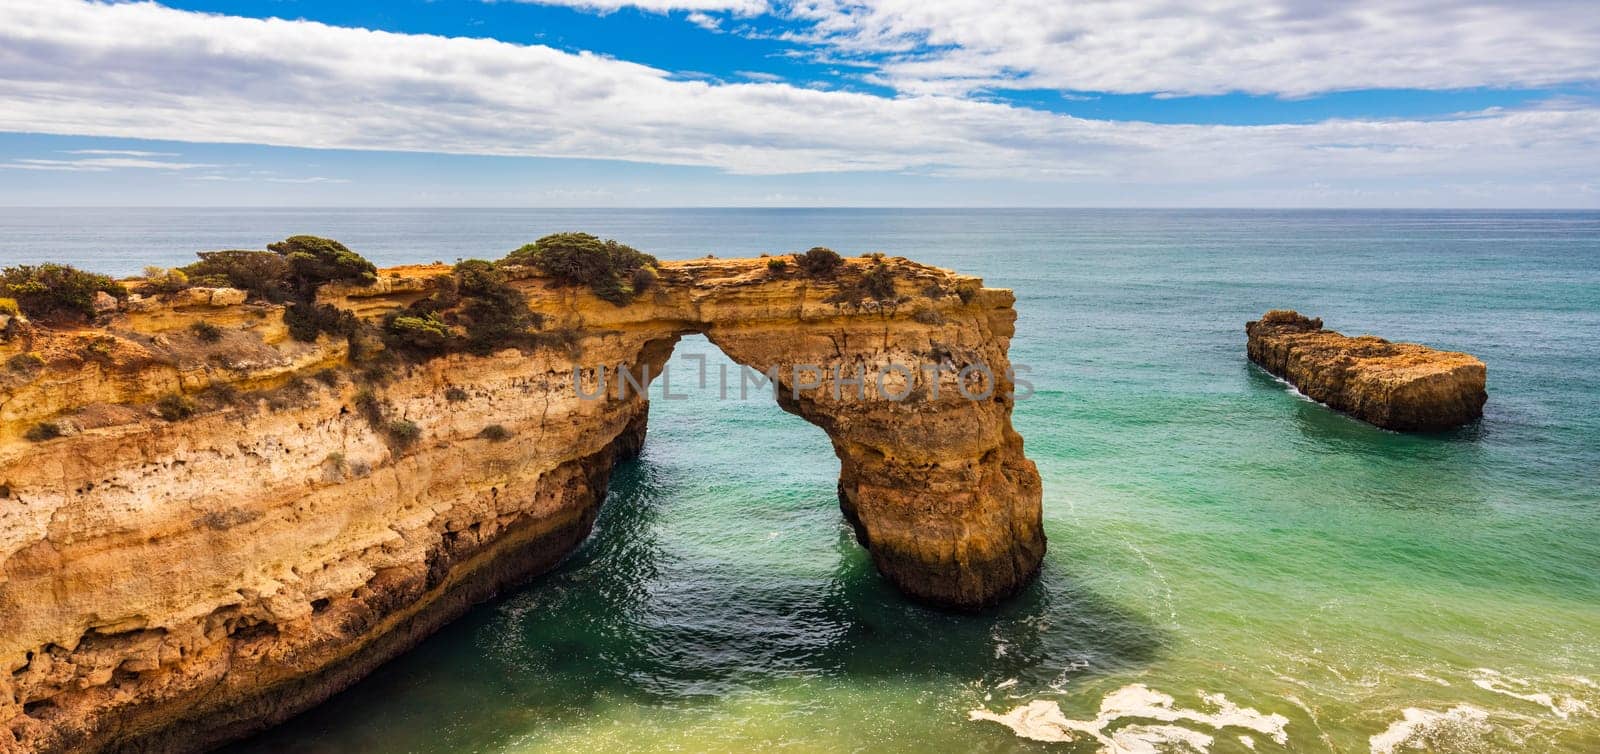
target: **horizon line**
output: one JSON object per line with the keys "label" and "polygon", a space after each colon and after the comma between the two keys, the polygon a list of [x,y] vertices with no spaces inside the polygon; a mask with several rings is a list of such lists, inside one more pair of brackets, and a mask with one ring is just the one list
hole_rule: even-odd
{"label": "horizon line", "polygon": [[1031,210],[1163,211],[1364,211],[1503,212],[1600,212],[1600,205],[1589,207],[1565,206],[1533,207],[1359,206],[1161,205],[1119,206],[1097,205],[751,205],[588,205],[577,206],[483,205],[182,205],[43,204],[36,205],[0,205],[0,210],[294,210],[308,211],[370,210],[574,211],[703,210],[931,210],[1004,211]]}

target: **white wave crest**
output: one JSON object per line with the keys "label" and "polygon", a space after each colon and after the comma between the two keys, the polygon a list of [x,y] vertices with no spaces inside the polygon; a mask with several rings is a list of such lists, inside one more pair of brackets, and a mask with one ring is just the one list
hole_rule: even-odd
{"label": "white wave crest", "polygon": [[1571,696],[1560,696],[1536,690],[1529,681],[1504,674],[1488,668],[1479,668],[1473,672],[1473,683],[1479,687],[1488,691],[1542,706],[1548,709],[1559,718],[1565,720],[1573,714],[1588,711],[1588,705],[1581,700]]}
{"label": "white wave crest", "polygon": [[1481,709],[1467,705],[1461,705],[1444,712],[1407,708],[1402,711],[1403,718],[1393,723],[1383,732],[1369,738],[1370,754],[1393,754],[1398,748],[1426,749],[1437,746],[1441,740],[1456,740],[1476,738],[1489,730],[1488,713]]}
{"label": "white wave crest", "polygon": [[[1139,684],[1130,684],[1102,698],[1098,715],[1092,720],[1068,719],[1054,700],[1036,700],[1003,714],[977,708],[969,712],[969,720],[998,722],[1010,728],[1019,736],[1034,740],[1052,742],[1073,741],[1081,734],[1100,743],[1099,754],[1153,754],[1181,747],[1201,753],[1208,752],[1214,737],[1200,731],[1171,723],[1187,722],[1217,729],[1240,728],[1264,735],[1281,745],[1286,745],[1288,718],[1279,714],[1264,714],[1254,709],[1240,707],[1220,694],[1201,693],[1201,699],[1215,711],[1205,712],[1177,707],[1173,697]],[[1135,724],[1126,726],[1108,734],[1107,728],[1122,719],[1155,720],[1166,725]]]}

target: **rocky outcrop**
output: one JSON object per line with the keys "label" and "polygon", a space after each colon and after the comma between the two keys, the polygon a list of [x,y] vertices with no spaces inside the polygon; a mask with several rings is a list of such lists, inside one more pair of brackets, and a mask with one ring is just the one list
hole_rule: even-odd
{"label": "rocky outcrop", "polygon": [[1288,381],[1308,397],[1380,427],[1401,431],[1436,431],[1456,427],[1480,418],[1486,398],[1486,365],[1467,353],[1440,351],[1417,344],[1395,343],[1373,336],[1348,337],[1323,328],[1321,319],[1310,319],[1293,311],[1275,310],[1246,325],[1249,358],[1269,372]]}
{"label": "rocky outcrop", "polygon": [[[66,330],[25,327],[0,344],[0,628],[0,751],[194,750],[271,725],[329,696],[495,592],[552,566],[588,535],[613,465],[642,444],[649,402],[618,375],[656,376],[681,336],[701,332],[749,370],[731,390],[775,376],[780,406],[825,429],[840,460],[839,503],[886,578],[917,599],[965,609],[989,605],[1027,584],[1043,556],[1039,477],[1010,423],[1012,382],[1006,354],[1015,316],[1009,291],[982,288],[978,280],[900,259],[885,260],[891,290],[862,284],[869,262],[850,259],[838,274],[817,278],[755,260],[703,260],[662,264],[659,283],[625,307],[538,277],[515,281],[542,323],[538,342],[481,355],[454,353],[382,370],[352,364],[348,340],[326,336],[308,344],[289,337],[278,305],[242,302],[236,293],[203,291],[125,302],[99,327]],[[387,269],[372,286],[326,286],[318,299],[372,321],[421,298],[446,266]]]}

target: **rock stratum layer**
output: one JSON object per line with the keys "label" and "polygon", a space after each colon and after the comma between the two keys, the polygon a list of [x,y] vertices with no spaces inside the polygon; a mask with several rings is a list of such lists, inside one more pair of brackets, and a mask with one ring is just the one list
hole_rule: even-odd
{"label": "rock stratum layer", "polygon": [[[276,305],[244,302],[237,290],[201,290],[125,303],[98,326],[74,329],[30,328],[0,344],[0,484],[0,751],[197,750],[252,732],[316,704],[498,591],[553,566],[589,534],[613,464],[639,450],[649,402],[613,377],[601,392],[600,367],[657,374],[681,335],[702,332],[736,362],[779,375],[781,407],[825,429],[840,460],[839,503],[882,573],[910,596],[962,609],[989,605],[1027,584],[1043,556],[1039,477],[1012,425],[1007,350],[1015,317],[1011,292],[903,259],[888,260],[895,297],[845,295],[867,263],[855,259],[826,280],[770,268],[763,260],[706,260],[662,264],[659,283],[626,307],[538,278],[515,281],[542,318],[547,344],[476,355],[456,353],[408,365],[380,380],[353,370],[346,339],[293,340]],[[370,320],[417,300],[447,266],[384,270],[372,287],[327,286],[318,297]],[[960,368],[976,363],[993,370],[992,396],[973,400],[956,389]],[[844,366],[819,380],[792,372],[795,365]],[[864,397],[852,383],[834,384],[858,365],[867,371]],[[888,363],[910,366],[880,385],[869,375]],[[400,437],[371,419],[379,403],[385,421],[411,427]]]}
{"label": "rock stratum layer", "polygon": [[1284,379],[1312,399],[1380,427],[1400,431],[1441,431],[1479,419],[1486,400],[1486,367],[1482,361],[1466,353],[1441,351],[1413,343],[1396,343],[1372,336],[1349,337],[1323,328],[1321,319],[1310,319],[1293,311],[1275,310],[1246,325],[1249,358],[1269,372]]}

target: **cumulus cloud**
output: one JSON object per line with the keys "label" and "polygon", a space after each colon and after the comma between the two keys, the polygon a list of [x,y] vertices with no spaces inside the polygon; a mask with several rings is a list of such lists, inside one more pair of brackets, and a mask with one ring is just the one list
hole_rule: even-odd
{"label": "cumulus cloud", "polygon": [[[981,89],[1010,88],[1196,95],[1236,92],[1292,96],[1370,88],[1437,89],[1549,85],[1600,80],[1600,15],[1592,0],[1216,0],[1178,3],[1154,0],[775,0],[765,11],[788,29],[776,36],[877,67],[874,81],[904,92],[958,94]],[[655,10],[689,0],[604,0],[604,7],[632,6]],[[725,9],[747,14],[761,12],[764,2],[728,2]],[[545,0],[566,5],[591,6],[590,0]],[[696,10],[718,10],[719,0],[705,0]]]}
{"label": "cumulus cloud", "polygon": [[1525,110],[1473,113],[1440,120],[1338,120],[1308,124],[1256,126],[1174,125],[1092,120],[934,93],[896,97],[802,88],[778,82],[722,83],[681,79],[658,69],[601,56],[489,40],[389,33],[300,21],[252,19],[179,11],[148,3],[103,4],[73,0],[10,0],[0,6],[0,130],[298,147],[616,159],[715,168],[742,174],[867,171],[1133,184],[1205,183],[1249,178],[1438,177],[1464,182],[1537,176],[1551,182],[1593,183],[1600,157],[1600,108],[1568,101]]}

